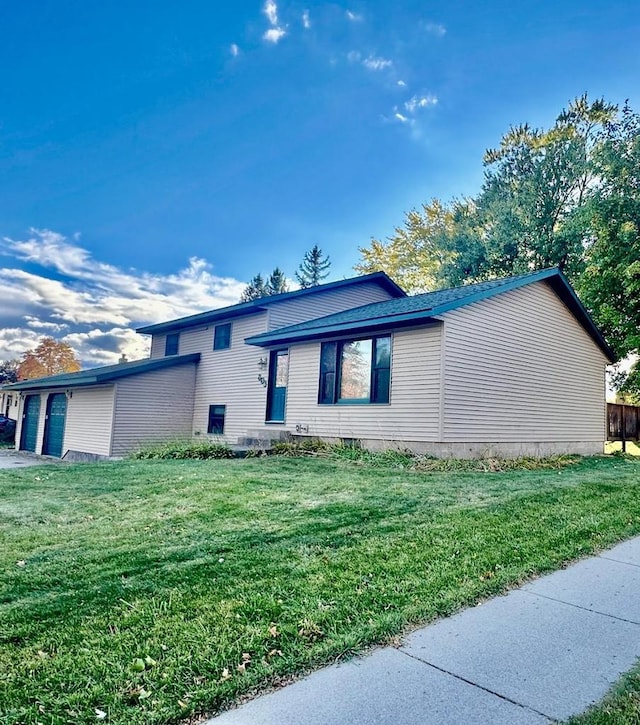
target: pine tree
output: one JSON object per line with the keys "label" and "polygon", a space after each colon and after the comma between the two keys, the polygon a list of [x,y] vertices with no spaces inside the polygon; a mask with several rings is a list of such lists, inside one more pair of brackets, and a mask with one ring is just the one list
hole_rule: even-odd
{"label": "pine tree", "polygon": [[329,256],[323,258],[321,250],[316,243],[312,249],[306,252],[295,276],[302,290],[319,284],[328,276],[331,263]]}
{"label": "pine tree", "polygon": [[284,273],[277,266],[271,274],[266,285],[266,295],[277,295],[289,291],[289,290]]}
{"label": "pine tree", "polygon": [[264,280],[261,274],[257,274],[244,289],[240,299],[241,302],[246,302],[261,298],[269,294],[266,288]]}

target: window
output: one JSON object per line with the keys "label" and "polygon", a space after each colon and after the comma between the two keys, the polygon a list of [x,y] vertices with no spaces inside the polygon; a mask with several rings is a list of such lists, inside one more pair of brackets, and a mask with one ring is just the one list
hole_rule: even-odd
{"label": "window", "polygon": [[209,411],[208,428],[207,430],[208,434],[218,435],[222,435],[224,431],[225,414],[226,406],[222,405],[209,405]]}
{"label": "window", "polygon": [[213,349],[218,350],[229,349],[231,342],[231,323],[220,324],[215,326],[214,335]]}
{"label": "window", "polygon": [[389,403],[391,355],[391,336],[380,337],[323,343],[321,347],[319,391],[318,400],[319,404],[352,403]]}
{"label": "window", "polygon": [[166,335],[165,346],[165,356],[177,355],[179,350],[179,345],[180,333],[170,333]]}

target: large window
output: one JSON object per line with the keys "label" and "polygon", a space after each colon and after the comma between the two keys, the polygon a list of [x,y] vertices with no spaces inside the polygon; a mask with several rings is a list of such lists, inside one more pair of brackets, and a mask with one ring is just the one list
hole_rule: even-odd
{"label": "large window", "polygon": [[215,350],[220,350],[229,349],[231,342],[231,323],[226,323],[215,326],[213,348]]}
{"label": "large window", "polygon": [[180,333],[170,333],[166,335],[165,346],[165,356],[177,355],[179,351],[179,343]]}
{"label": "large window", "polygon": [[322,404],[349,403],[389,403],[391,355],[391,336],[378,337],[323,343],[321,347],[320,373],[318,402]]}
{"label": "large window", "polygon": [[207,430],[208,434],[217,435],[222,435],[224,432],[224,427],[226,407],[225,405],[209,405],[209,411],[208,428]]}

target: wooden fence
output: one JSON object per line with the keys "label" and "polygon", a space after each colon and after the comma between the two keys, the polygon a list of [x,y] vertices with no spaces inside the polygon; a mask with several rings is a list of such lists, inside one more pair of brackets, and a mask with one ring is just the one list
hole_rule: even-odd
{"label": "wooden fence", "polygon": [[640,406],[614,403],[607,403],[607,437],[609,441],[622,441],[622,445],[623,451],[626,450],[626,441],[632,441],[636,442],[640,441]]}

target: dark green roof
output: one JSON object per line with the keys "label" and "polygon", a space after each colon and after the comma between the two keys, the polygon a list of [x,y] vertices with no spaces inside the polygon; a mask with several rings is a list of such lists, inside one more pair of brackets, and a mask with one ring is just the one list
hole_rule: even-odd
{"label": "dark green roof", "polygon": [[260,334],[247,338],[246,343],[265,347],[309,340],[327,338],[342,334],[358,334],[428,323],[444,313],[538,281],[546,280],[551,286],[602,350],[612,363],[616,357],[564,276],[556,267],[517,276],[504,278],[371,304]]}
{"label": "dark green roof", "polygon": [[387,275],[382,271],[320,285],[312,287],[265,297],[258,299],[177,319],[138,328],[136,332],[146,334],[162,333],[217,321],[223,319],[243,316],[265,310],[269,306],[279,302],[330,290],[373,282],[378,284],[390,294],[395,297],[405,297],[406,293]]}
{"label": "dark green roof", "polygon": [[148,359],[95,368],[72,373],[67,373],[29,380],[3,386],[3,390],[35,390],[48,388],[63,387],[67,388],[102,383],[110,382],[123,377],[149,372],[187,363],[197,363],[200,358],[200,353],[170,356],[160,358]]}

